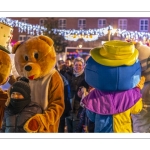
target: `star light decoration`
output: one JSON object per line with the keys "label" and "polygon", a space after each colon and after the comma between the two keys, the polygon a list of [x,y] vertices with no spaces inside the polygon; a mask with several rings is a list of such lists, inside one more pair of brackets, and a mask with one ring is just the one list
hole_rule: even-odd
{"label": "star light decoration", "polygon": [[26,32],[27,34],[32,35],[43,35],[43,32],[47,30],[44,26],[36,25],[34,25],[18,21],[19,20],[14,20],[7,18],[0,18],[0,22],[9,26],[14,27],[18,27],[20,33]]}

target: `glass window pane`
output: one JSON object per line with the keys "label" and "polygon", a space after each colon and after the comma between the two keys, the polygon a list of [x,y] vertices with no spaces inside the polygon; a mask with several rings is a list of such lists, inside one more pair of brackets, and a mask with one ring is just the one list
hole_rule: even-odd
{"label": "glass window pane", "polygon": [[141,30],[143,30],[143,26],[141,26]]}
{"label": "glass window pane", "polygon": [[103,24],[106,24],[106,20],[103,20]]}
{"label": "glass window pane", "polygon": [[79,24],[81,24],[81,20],[79,20]]}
{"label": "glass window pane", "polygon": [[141,24],[144,24],[144,22],[145,21],[141,20]]}
{"label": "glass window pane", "polygon": [[149,27],[145,26],[145,30],[148,30],[148,28]]}
{"label": "glass window pane", "polygon": [[148,20],[145,20],[145,24],[148,24]]}

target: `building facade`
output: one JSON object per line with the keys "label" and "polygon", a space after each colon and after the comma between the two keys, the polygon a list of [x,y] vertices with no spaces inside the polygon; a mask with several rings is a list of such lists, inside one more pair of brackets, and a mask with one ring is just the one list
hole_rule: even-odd
{"label": "building facade", "polygon": [[[119,29],[124,30],[142,32],[150,32],[150,18],[144,18],[132,17],[128,18],[122,17],[103,17],[105,18],[99,17],[101,18],[95,17],[84,17],[78,18],[80,17],[75,17],[69,18],[71,17],[66,17],[56,18],[52,18],[58,22],[58,23],[56,28],[61,29],[69,30],[71,29],[80,30],[97,29],[104,28],[110,26],[111,26],[115,29]],[[98,40],[89,41],[85,41],[81,38],[80,38],[76,41],[71,41],[67,40],[68,46],[71,47],[80,47],[78,46],[87,47],[93,47],[100,46],[103,40],[104,41],[118,39],[124,40],[124,38],[115,36],[111,36],[105,35],[107,36],[102,36],[97,39]],[[22,17],[24,18],[18,17],[7,17],[13,20],[17,20],[26,23],[44,26],[45,25],[45,21],[49,19],[50,18],[42,17],[43,18],[37,17]],[[30,37],[33,35],[28,34],[25,32],[20,33],[18,29],[18,27],[14,27],[12,43],[14,43],[19,40],[25,40]]]}

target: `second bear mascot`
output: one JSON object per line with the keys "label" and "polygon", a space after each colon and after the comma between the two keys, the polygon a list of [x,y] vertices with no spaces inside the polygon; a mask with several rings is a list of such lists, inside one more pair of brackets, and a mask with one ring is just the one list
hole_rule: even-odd
{"label": "second bear mascot", "polygon": [[133,131],[136,133],[150,133],[150,47],[141,43],[142,42],[138,42],[134,44],[136,48],[139,52],[139,59],[141,64],[142,70],[142,76],[146,77],[145,78],[145,81],[144,86],[141,92],[142,94],[143,107],[141,112],[140,113],[136,115],[132,115],[133,121]]}
{"label": "second bear mascot", "polygon": [[[0,85],[4,85],[9,79],[10,74],[12,66],[11,61],[9,54],[10,54],[9,50],[7,49],[8,47],[8,43],[9,45],[12,37],[13,30],[14,29],[10,26],[6,24],[0,22]],[[1,87],[0,88],[0,129],[1,127],[1,126],[3,118],[5,106],[6,101],[8,97],[7,94],[7,92],[3,91]]]}
{"label": "second bear mascot", "polygon": [[64,87],[63,82],[60,75],[59,74],[55,69],[56,59],[56,54],[53,45],[54,44],[52,39],[46,36],[40,35],[41,36],[36,36],[32,37],[26,41],[22,42],[17,42],[14,46],[12,50],[13,53],[15,53],[15,63],[16,69],[18,72],[20,76],[24,76],[28,78],[31,81],[29,81],[31,89],[31,100],[38,103],[40,105],[41,105],[44,111],[44,114],[38,114],[32,117],[28,120],[24,126],[25,131],[28,132],[58,132],[58,129],[60,118],[64,110]]}

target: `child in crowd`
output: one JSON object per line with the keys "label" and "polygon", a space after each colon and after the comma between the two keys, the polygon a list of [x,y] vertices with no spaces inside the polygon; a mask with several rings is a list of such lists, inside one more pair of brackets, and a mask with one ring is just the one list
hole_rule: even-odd
{"label": "child in crowd", "polygon": [[34,115],[38,113],[42,113],[43,111],[41,107],[36,103],[31,101],[31,95],[30,97],[31,92],[28,79],[24,77],[23,77],[21,78],[20,78],[12,85],[8,91],[8,99],[6,105],[7,105],[5,109],[1,132],[9,133],[18,132],[25,132],[25,131],[23,127],[26,121]]}

